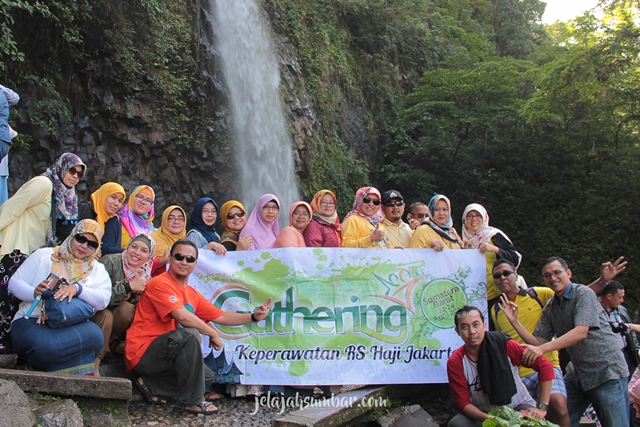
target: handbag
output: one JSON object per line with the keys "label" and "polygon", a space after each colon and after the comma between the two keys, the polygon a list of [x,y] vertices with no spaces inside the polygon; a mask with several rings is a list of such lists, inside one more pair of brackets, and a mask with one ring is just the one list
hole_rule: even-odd
{"label": "handbag", "polygon": [[50,297],[46,299],[44,304],[45,316],[45,322],[50,328],[57,329],[75,325],[89,320],[95,314],[96,310],[93,306],[77,297],[73,297],[70,302],[65,298],[61,300]]}

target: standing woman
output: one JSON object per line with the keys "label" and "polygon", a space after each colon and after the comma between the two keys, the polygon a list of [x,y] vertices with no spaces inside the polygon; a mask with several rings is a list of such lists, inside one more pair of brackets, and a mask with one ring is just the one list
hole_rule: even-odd
{"label": "standing woman", "polygon": [[124,189],[119,183],[109,182],[104,184],[97,190],[91,194],[91,201],[80,203],[79,210],[79,219],[92,219],[102,226],[104,233],[102,241],[101,255],[123,252],[122,243],[122,226],[119,218],[117,214],[126,199],[126,194]]}
{"label": "standing woman", "polygon": [[23,301],[17,314],[12,323],[12,342],[17,353],[25,358],[30,367],[39,371],[78,374],[93,374],[94,359],[103,345],[103,335],[98,326],[91,322],[87,321],[57,329],[50,328],[47,324],[37,324],[42,301],[38,303],[29,318],[25,317],[32,305],[47,287],[49,274],[53,273],[65,279],[70,285],[61,287],[51,298],[66,299],[79,298],[92,306],[97,310],[102,310],[107,306],[111,293],[111,282],[104,266],[95,260],[95,253],[99,246],[102,235],[102,229],[98,223],[92,220],[82,220],[75,227],[68,238],[57,248],[42,248],[33,253],[10,279],[9,290]]}
{"label": "standing woman", "polygon": [[230,200],[223,204],[220,210],[221,219],[224,229],[220,242],[228,251],[243,250],[247,250],[254,240],[249,236],[240,237],[240,234],[247,222],[246,211],[243,205],[239,202],[235,200]]}
{"label": "standing woman", "polygon": [[449,200],[445,195],[435,194],[431,199],[428,205],[430,216],[422,222],[420,226],[415,229],[411,242],[411,248],[432,248],[439,252],[445,249],[461,249],[462,245],[461,238],[453,227],[453,223],[451,215],[451,205]]}
{"label": "standing woman", "polygon": [[311,206],[305,202],[301,201],[297,201],[290,207],[289,216],[289,225],[281,230],[273,246],[274,248],[293,247],[306,247],[303,233],[309,224],[313,213]]}
{"label": "standing woman", "polygon": [[155,214],[154,207],[155,194],[152,188],[147,185],[142,185],[135,188],[131,194],[128,202],[120,211],[118,215],[122,224],[122,247],[126,248],[132,236],[140,234],[149,234],[156,230],[152,222]]}
{"label": "standing woman", "polygon": [[86,166],[77,154],[69,153],[64,153],[42,174],[51,181],[53,187],[51,211],[52,218],[47,235],[47,241],[50,246],[56,246],[67,238],[79,220],[78,215],[78,200],[75,189],[75,186],[80,180],[86,172]]}
{"label": "standing woman", "polygon": [[216,202],[211,198],[206,197],[200,199],[196,202],[188,223],[188,230],[186,238],[194,243],[199,249],[204,248],[215,251],[219,255],[225,255],[227,251],[225,247],[219,243],[221,238],[216,231],[215,226],[218,215],[218,207]]}
{"label": "standing woman", "polygon": [[362,187],[357,191],[352,210],[346,215],[342,225],[341,236],[342,234],[342,247],[361,248],[389,248],[388,238],[383,224],[384,218],[381,208],[381,194],[375,187]]}
{"label": "standing woman", "polygon": [[489,302],[489,310],[493,306],[498,299],[501,293],[496,286],[492,273],[494,262],[498,259],[504,259],[509,261],[518,267],[521,260],[521,256],[516,250],[509,238],[499,229],[489,226],[489,217],[485,208],[479,204],[474,203],[468,205],[465,209],[462,217],[463,225],[462,234],[463,232],[464,248],[478,249],[481,253],[486,254],[487,282],[487,298]]}
{"label": "standing woman", "polygon": [[165,209],[162,216],[161,227],[151,234],[152,239],[156,242],[156,249],[153,256],[154,260],[153,265],[152,278],[166,271],[166,266],[169,262],[170,258],[170,249],[176,241],[186,238],[186,214],[183,208],[176,205],[172,205]]}
{"label": "standing woman", "polygon": [[145,291],[147,282],[151,279],[153,264],[152,258],[156,247],[154,240],[147,234],[139,234],[130,240],[124,252],[120,254],[111,254],[101,257],[99,262],[104,265],[111,282],[111,296],[108,307],[95,313],[91,320],[100,327],[104,336],[103,347],[94,362],[94,375],[99,376],[99,366],[108,350],[111,343],[124,336],[133,320],[136,306],[141,294]]}
{"label": "standing woman", "polygon": [[251,250],[272,248],[279,233],[278,218],[280,207],[280,203],[277,197],[272,194],[265,194],[259,199],[248,220],[246,225],[240,234],[240,238],[250,236],[253,240],[248,249]]}
{"label": "standing woman", "polygon": [[304,238],[307,247],[341,247],[341,226],[337,211],[337,199],[333,192],[326,190],[322,190],[317,192],[310,204],[313,211],[313,216],[311,221],[304,231]]}

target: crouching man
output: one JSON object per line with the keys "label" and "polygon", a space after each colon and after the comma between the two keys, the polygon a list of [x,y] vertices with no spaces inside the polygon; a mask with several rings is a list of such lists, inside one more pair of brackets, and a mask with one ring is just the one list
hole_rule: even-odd
{"label": "crouching man", "polygon": [[150,280],[139,301],[133,322],[127,333],[125,349],[125,359],[127,370],[141,375],[135,382],[150,402],[157,404],[166,403],[166,397],[175,398],[178,404],[173,410],[180,412],[208,415],[218,412],[217,408],[206,400],[204,394],[206,386],[214,381],[213,372],[204,364],[201,346],[201,334],[208,336],[210,345],[219,350],[223,344],[216,330],[206,322],[213,321],[218,324],[234,326],[263,320],[269,314],[271,299],[251,314],[225,312],[215,307],[198,292],[185,282],[196,267],[199,249],[189,240],[179,240],[171,247],[168,271]]}
{"label": "crouching man", "polygon": [[[531,417],[542,419],[546,417],[551,389],[551,382],[555,377],[552,363],[543,357],[537,358],[531,366],[525,365],[522,356],[525,347],[501,332],[487,332],[484,316],[477,307],[464,306],[455,313],[454,320],[457,332],[465,344],[453,352],[447,363],[447,371],[450,388],[455,402],[461,413],[452,418],[448,423],[448,427],[480,427],[483,421],[488,418],[487,412],[497,407],[506,405],[516,410],[527,410]],[[531,396],[519,377],[518,366],[532,367],[538,374],[540,391],[538,404]]]}

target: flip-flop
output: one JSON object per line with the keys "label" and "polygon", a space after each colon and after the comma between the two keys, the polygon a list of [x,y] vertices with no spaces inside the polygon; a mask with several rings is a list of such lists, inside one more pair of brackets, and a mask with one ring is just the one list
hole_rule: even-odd
{"label": "flip-flop", "polygon": [[211,393],[206,393],[204,396],[205,400],[211,402],[217,400],[219,400],[223,398],[223,396],[216,392],[209,392]]}
{"label": "flip-flop", "polygon": [[[173,411],[175,412],[192,414],[197,415],[211,415],[215,414],[219,412],[218,408],[209,402],[205,401],[195,405],[189,405],[181,404],[174,406]],[[187,409],[187,406],[194,406],[199,408],[199,410]]]}
{"label": "flip-flop", "polygon": [[149,402],[156,405],[163,405],[167,404],[167,400],[161,397],[152,394],[148,387],[144,383],[143,377],[138,377],[135,382],[135,384]]}

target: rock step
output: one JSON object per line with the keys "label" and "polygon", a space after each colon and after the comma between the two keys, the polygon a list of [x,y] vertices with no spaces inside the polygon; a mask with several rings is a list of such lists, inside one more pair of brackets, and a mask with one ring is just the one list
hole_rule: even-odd
{"label": "rock step", "polygon": [[42,372],[0,369],[0,378],[15,382],[23,391],[58,396],[70,396],[129,401],[132,397],[132,384],[130,380],[125,378],[102,377],[98,378],[87,376],[56,374]]}

